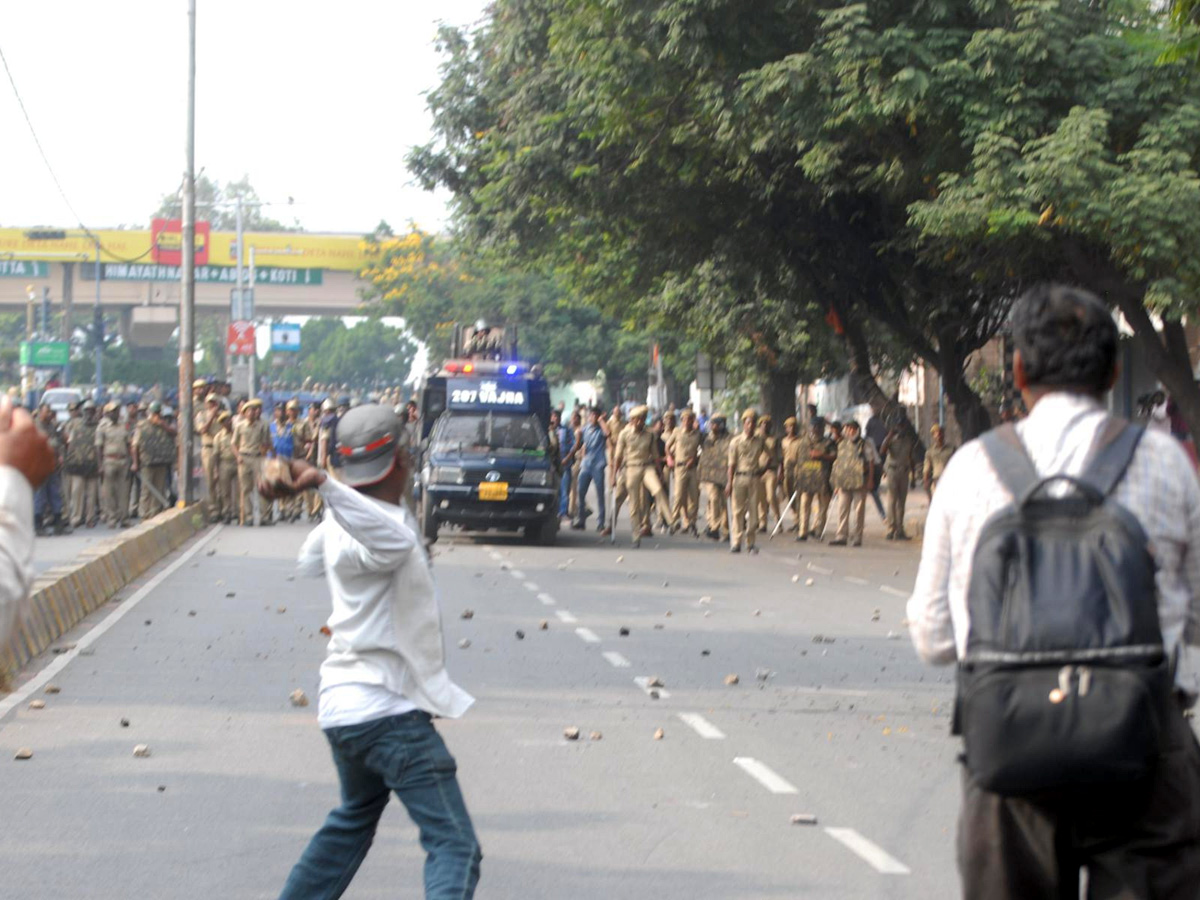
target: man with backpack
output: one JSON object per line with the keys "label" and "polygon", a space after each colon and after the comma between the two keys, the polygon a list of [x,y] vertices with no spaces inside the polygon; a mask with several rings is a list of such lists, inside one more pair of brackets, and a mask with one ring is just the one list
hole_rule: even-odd
{"label": "man with backpack", "polygon": [[965,445],[947,465],[931,504],[915,591],[908,605],[911,636],[922,659],[938,664],[959,663],[954,731],[964,737],[963,803],[959,826],[958,859],[964,897],[1033,900],[1079,896],[1080,870],[1087,870],[1087,897],[1191,899],[1200,896],[1200,747],[1182,712],[1195,698],[1195,677],[1187,671],[1184,646],[1200,639],[1200,487],[1184,452],[1169,437],[1111,418],[1102,404],[1116,377],[1117,328],[1105,305],[1084,290],[1040,285],[1023,296],[1013,308],[1014,376],[1030,414]]}

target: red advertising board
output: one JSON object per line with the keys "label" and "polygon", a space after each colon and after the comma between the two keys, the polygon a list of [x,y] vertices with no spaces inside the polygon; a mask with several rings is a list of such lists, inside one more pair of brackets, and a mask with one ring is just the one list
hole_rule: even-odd
{"label": "red advertising board", "polygon": [[256,352],[255,330],[254,323],[247,321],[234,321],[228,327],[226,347],[228,354],[235,355],[250,356]]}
{"label": "red advertising board", "polygon": [[[151,237],[152,241],[151,254],[153,260],[160,264],[177,266],[182,265],[182,221],[178,219],[168,219],[154,218],[151,224]],[[197,221],[195,225],[195,265],[208,265],[211,232],[210,223]]]}

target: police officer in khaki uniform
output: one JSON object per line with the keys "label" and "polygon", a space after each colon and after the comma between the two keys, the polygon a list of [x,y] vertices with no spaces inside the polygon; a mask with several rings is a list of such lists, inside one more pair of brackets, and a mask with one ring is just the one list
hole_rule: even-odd
{"label": "police officer in khaki uniform", "polygon": [[214,436],[213,457],[217,475],[212,494],[213,505],[212,509],[215,520],[230,524],[235,516],[238,503],[236,490],[238,472],[237,459],[233,446],[232,413],[222,410],[217,417],[218,430]]}
{"label": "police officer in khaki uniform", "polygon": [[838,441],[826,435],[826,427],[823,418],[816,417],[811,420],[809,433],[802,440],[799,482],[800,495],[798,503],[800,519],[797,541],[806,541],[810,535],[817,540],[821,540],[825,530],[833,489],[831,480],[833,468],[838,454]]}
{"label": "police officer in khaki uniform", "polygon": [[104,418],[97,427],[95,439],[102,477],[102,515],[105,523],[114,528],[124,528],[128,525],[129,491],[128,475],[131,458],[128,429],[118,421],[121,406],[117,401],[111,401],[103,409]]}
{"label": "police officer in khaki uniform", "polygon": [[[254,398],[243,406],[243,419],[234,430],[232,441],[238,466],[239,494],[239,523],[251,528],[255,523],[255,509],[260,507],[256,487],[263,459],[271,449],[271,440],[267,424],[261,421],[262,401]],[[259,525],[272,525],[269,508],[260,509],[261,515]]]}
{"label": "police officer in khaki uniform", "polygon": [[896,422],[889,430],[879,450],[884,459],[884,468],[888,483],[888,498],[886,524],[888,540],[911,540],[904,529],[905,510],[910,480],[915,461],[916,437],[909,423],[905,420]]}
{"label": "police officer in khaki uniform", "polygon": [[780,440],[781,476],[782,495],[790,505],[792,524],[789,530],[795,532],[799,530],[799,487],[800,455],[804,439],[798,435],[798,420],[794,417],[789,417],[784,422],[784,435]]}
{"label": "police officer in khaki uniform", "polygon": [[620,509],[627,495],[624,479],[616,479],[616,457],[617,445],[621,434],[627,426],[622,417],[620,406],[615,406],[610,414],[607,422],[608,470],[612,474],[610,480],[613,487],[613,493],[610,505],[611,509],[609,517],[605,527],[600,533],[605,536],[609,536],[614,533]]}
{"label": "police officer in khaki uniform", "polygon": [[946,444],[944,431],[941,426],[934,424],[931,429],[931,445],[926,452],[923,468],[923,481],[925,489],[931,498],[942,475],[949,461],[956,449]]}
{"label": "police officer in khaki uniform", "polygon": [[70,486],[70,522],[75,529],[86,523],[88,528],[94,527],[99,519],[99,487],[100,469],[96,441],[96,407],[93,401],[87,400],[82,405],[81,416],[70,420],[65,426],[64,435],[67,444],[65,468]]}
{"label": "police officer in khaki uniform", "polygon": [[[648,410],[646,406],[639,406],[630,412],[630,426],[623,431],[618,441],[615,468],[623,472],[626,489],[631,502],[631,529],[634,547],[639,547],[641,538],[650,534],[649,510],[645,494],[646,490],[652,495],[660,516],[668,525],[673,524],[671,513],[659,474],[661,463],[656,435],[645,427]],[[613,481],[615,486],[617,473],[614,472]]]}
{"label": "police officer in khaki uniform", "polygon": [[870,486],[873,482],[877,459],[873,443],[860,435],[860,427],[858,421],[850,420],[845,425],[833,467],[832,476],[833,485],[840,493],[837,535],[829,546],[861,546],[865,521],[865,505]]}
{"label": "police officer in khaki uniform", "polygon": [[[297,423],[294,430],[295,450],[296,456],[314,465],[317,465],[317,453],[320,428],[320,404],[315,401],[309,404],[306,417]],[[315,490],[308,490],[297,499],[297,513],[306,512],[310,522],[315,519],[317,508],[314,501],[320,497]]]}
{"label": "police officer in khaki uniform", "polygon": [[673,470],[674,494],[672,509],[673,524],[671,528],[672,532],[680,528],[698,537],[699,481],[699,452],[704,437],[698,428],[695,413],[690,409],[685,409],[682,414],[682,424],[673,430],[667,444],[668,466]]}
{"label": "police officer in khaki uniform", "polygon": [[132,462],[131,469],[142,481],[139,508],[139,516],[143,522],[162,512],[166,507],[170,481],[170,468],[176,456],[175,434],[164,422],[162,416],[162,404],[157,400],[148,405],[147,416],[136,428],[132,441]]}
{"label": "police officer in khaki uniform", "polygon": [[729,539],[729,519],[726,489],[728,478],[729,447],[733,437],[727,432],[725,415],[716,414],[710,418],[708,436],[700,449],[699,478],[705,489],[706,503],[706,536],[719,541]]}
{"label": "police officer in khaki uniform", "polygon": [[767,532],[770,523],[769,512],[778,521],[781,509],[778,492],[781,457],[779,442],[773,434],[773,420],[769,414],[764,414],[758,419],[757,434],[763,438],[764,450],[760,463],[761,474],[758,489],[758,519],[760,532]]}
{"label": "police officer in khaki uniform", "polygon": [[756,410],[748,409],[742,413],[742,432],[733,439],[729,449],[726,494],[731,500],[732,510],[731,537],[731,553],[740,553],[744,539],[749,552],[757,553],[755,542],[758,529],[758,495],[765,444],[763,437],[756,433],[757,415]]}
{"label": "police officer in khaki uniform", "polygon": [[[222,409],[219,396],[215,393],[208,393],[204,400],[204,408],[196,411],[194,418],[194,433],[201,443],[201,460],[206,490],[210,496],[217,491],[218,472],[214,454],[215,437],[219,429],[218,417]],[[210,514],[215,522],[219,518],[216,509],[217,505],[210,502]]]}

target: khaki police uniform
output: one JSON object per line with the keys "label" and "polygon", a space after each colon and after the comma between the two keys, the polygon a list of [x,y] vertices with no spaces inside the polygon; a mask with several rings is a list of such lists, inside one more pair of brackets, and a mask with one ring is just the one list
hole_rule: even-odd
{"label": "khaki police uniform", "polygon": [[909,428],[905,428],[887,442],[887,452],[885,458],[885,471],[888,483],[888,496],[886,525],[888,538],[906,538],[904,527],[905,512],[916,447],[915,436]]}
{"label": "khaki police uniform", "polygon": [[[781,495],[791,506],[792,523],[789,530],[797,532],[799,525],[799,484],[798,479],[801,461],[800,456],[803,438],[797,435],[785,435],[779,441],[782,472]],[[785,426],[796,423],[796,419],[792,418],[785,421]]]}
{"label": "khaki police uniform", "polygon": [[810,534],[820,541],[825,530],[832,493],[831,477],[838,448],[837,442],[824,436],[816,437],[810,433],[802,439],[798,479],[800,494],[798,502],[799,516],[799,539],[806,539]]}
{"label": "khaki police uniform", "polygon": [[618,442],[621,435],[629,426],[618,417],[614,419],[610,416],[609,437],[609,458],[608,471],[612,473],[610,477],[613,484],[613,493],[608,523],[608,528],[615,532],[620,508],[628,496],[624,478],[618,476],[616,464]]}
{"label": "khaki police uniform", "polygon": [[143,522],[161,512],[167,507],[165,502],[169,489],[171,465],[176,455],[175,438],[161,425],[148,419],[140,422],[135,430],[132,443],[136,449],[139,466],[138,474],[145,480],[140,493],[139,516]]}
{"label": "khaki police uniform", "polygon": [[213,514],[219,521],[232,522],[237,513],[238,504],[236,491],[238,475],[237,459],[233,446],[233,432],[221,428],[214,437],[213,456],[217,474],[213,496]]}
{"label": "khaki police uniform", "polygon": [[632,425],[623,431],[618,442],[616,465],[623,470],[625,487],[631,503],[632,533],[636,542],[642,533],[650,528],[650,513],[645,491],[650,493],[663,520],[669,524],[673,521],[665,492],[656,467],[654,442],[659,438],[648,429],[637,431]]}
{"label": "khaki police uniform", "polygon": [[[206,491],[210,497],[216,490],[219,476],[214,455],[215,438],[220,429],[218,417],[222,409],[218,403],[216,407],[210,409],[206,397],[204,407],[194,415],[194,433],[201,443],[201,461]],[[210,510],[210,515],[218,519],[214,505],[214,509]]]}
{"label": "khaki police uniform", "polygon": [[[239,503],[239,524],[254,524],[255,508],[258,504],[256,487],[265,453],[270,446],[269,426],[260,419],[252,421],[245,417],[234,430],[232,441],[238,459]],[[263,506],[261,510],[261,522],[270,522],[270,508]]]}
{"label": "khaki police uniform", "polygon": [[128,429],[119,422],[113,422],[105,416],[96,429],[95,442],[102,477],[101,500],[102,515],[105,522],[113,527],[123,527],[128,523],[129,500],[130,491],[129,482],[131,459]]}
{"label": "khaki police uniform", "polygon": [[[319,420],[313,420],[307,417],[298,421],[293,432],[295,447],[296,457],[315,465],[316,461],[319,432]],[[319,500],[319,495],[315,489],[310,489],[302,494],[299,500],[298,511],[307,513],[310,518],[314,518],[318,508],[314,500]]]}
{"label": "khaki police uniform", "polygon": [[838,445],[838,454],[832,470],[832,485],[840,494],[836,540],[839,544],[848,542],[856,546],[861,545],[865,520],[865,507],[869,486],[867,479],[867,469],[870,458],[866,446],[866,439],[861,436],[852,439],[846,435]]}
{"label": "khaki police uniform", "polygon": [[688,431],[685,427],[681,426],[673,430],[667,449],[668,455],[673,464],[674,497],[672,505],[672,517],[675,524],[686,530],[694,530],[698,523],[699,497],[699,452],[704,437],[698,429]]}
{"label": "khaki police uniform", "polygon": [[928,485],[931,497],[935,491],[937,484],[956,448],[946,444],[939,448],[935,444],[931,443],[926,452],[923,468],[923,481]]}
{"label": "khaki police uniform", "polygon": [[769,416],[763,416],[759,421],[758,435],[763,438],[764,449],[760,462],[761,473],[758,489],[758,513],[759,531],[766,532],[770,524],[769,513],[773,515],[775,520],[779,519],[781,508],[778,492],[779,483],[778,472],[781,462],[781,452],[778,439],[772,435],[767,433],[771,420]]}
{"label": "khaki police uniform", "polygon": [[725,495],[728,475],[729,457],[729,449],[733,436],[727,432],[719,437],[709,434],[700,451],[699,478],[705,489],[706,505],[706,521],[708,535],[728,540],[730,527],[728,507]]}
{"label": "khaki police uniform", "polygon": [[70,487],[70,497],[69,522],[74,527],[79,527],[86,521],[91,527],[99,520],[99,489],[100,469],[96,441],[97,426],[81,417],[69,420],[64,429],[67,447],[64,467]]}
{"label": "khaki police uniform", "polygon": [[750,436],[740,433],[730,443],[728,463],[733,472],[733,482],[731,495],[732,517],[730,541],[732,549],[740,549],[744,540],[749,549],[754,548],[759,525],[758,512],[759,508],[758,497],[762,459],[766,451],[764,438],[758,434]]}

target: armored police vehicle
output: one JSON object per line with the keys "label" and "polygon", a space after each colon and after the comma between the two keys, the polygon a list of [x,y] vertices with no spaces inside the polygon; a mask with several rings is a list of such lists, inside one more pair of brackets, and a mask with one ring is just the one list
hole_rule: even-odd
{"label": "armored police vehicle", "polygon": [[440,525],[453,524],[468,530],[522,531],[529,540],[544,544],[554,544],[558,533],[558,475],[549,449],[548,430],[550,407],[549,387],[538,369],[516,359],[515,333],[506,337],[501,329],[489,329],[481,323],[473,329],[456,326],[451,357],[427,379],[421,398],[422,448],[419,512],[425,537],[435,541]]}

